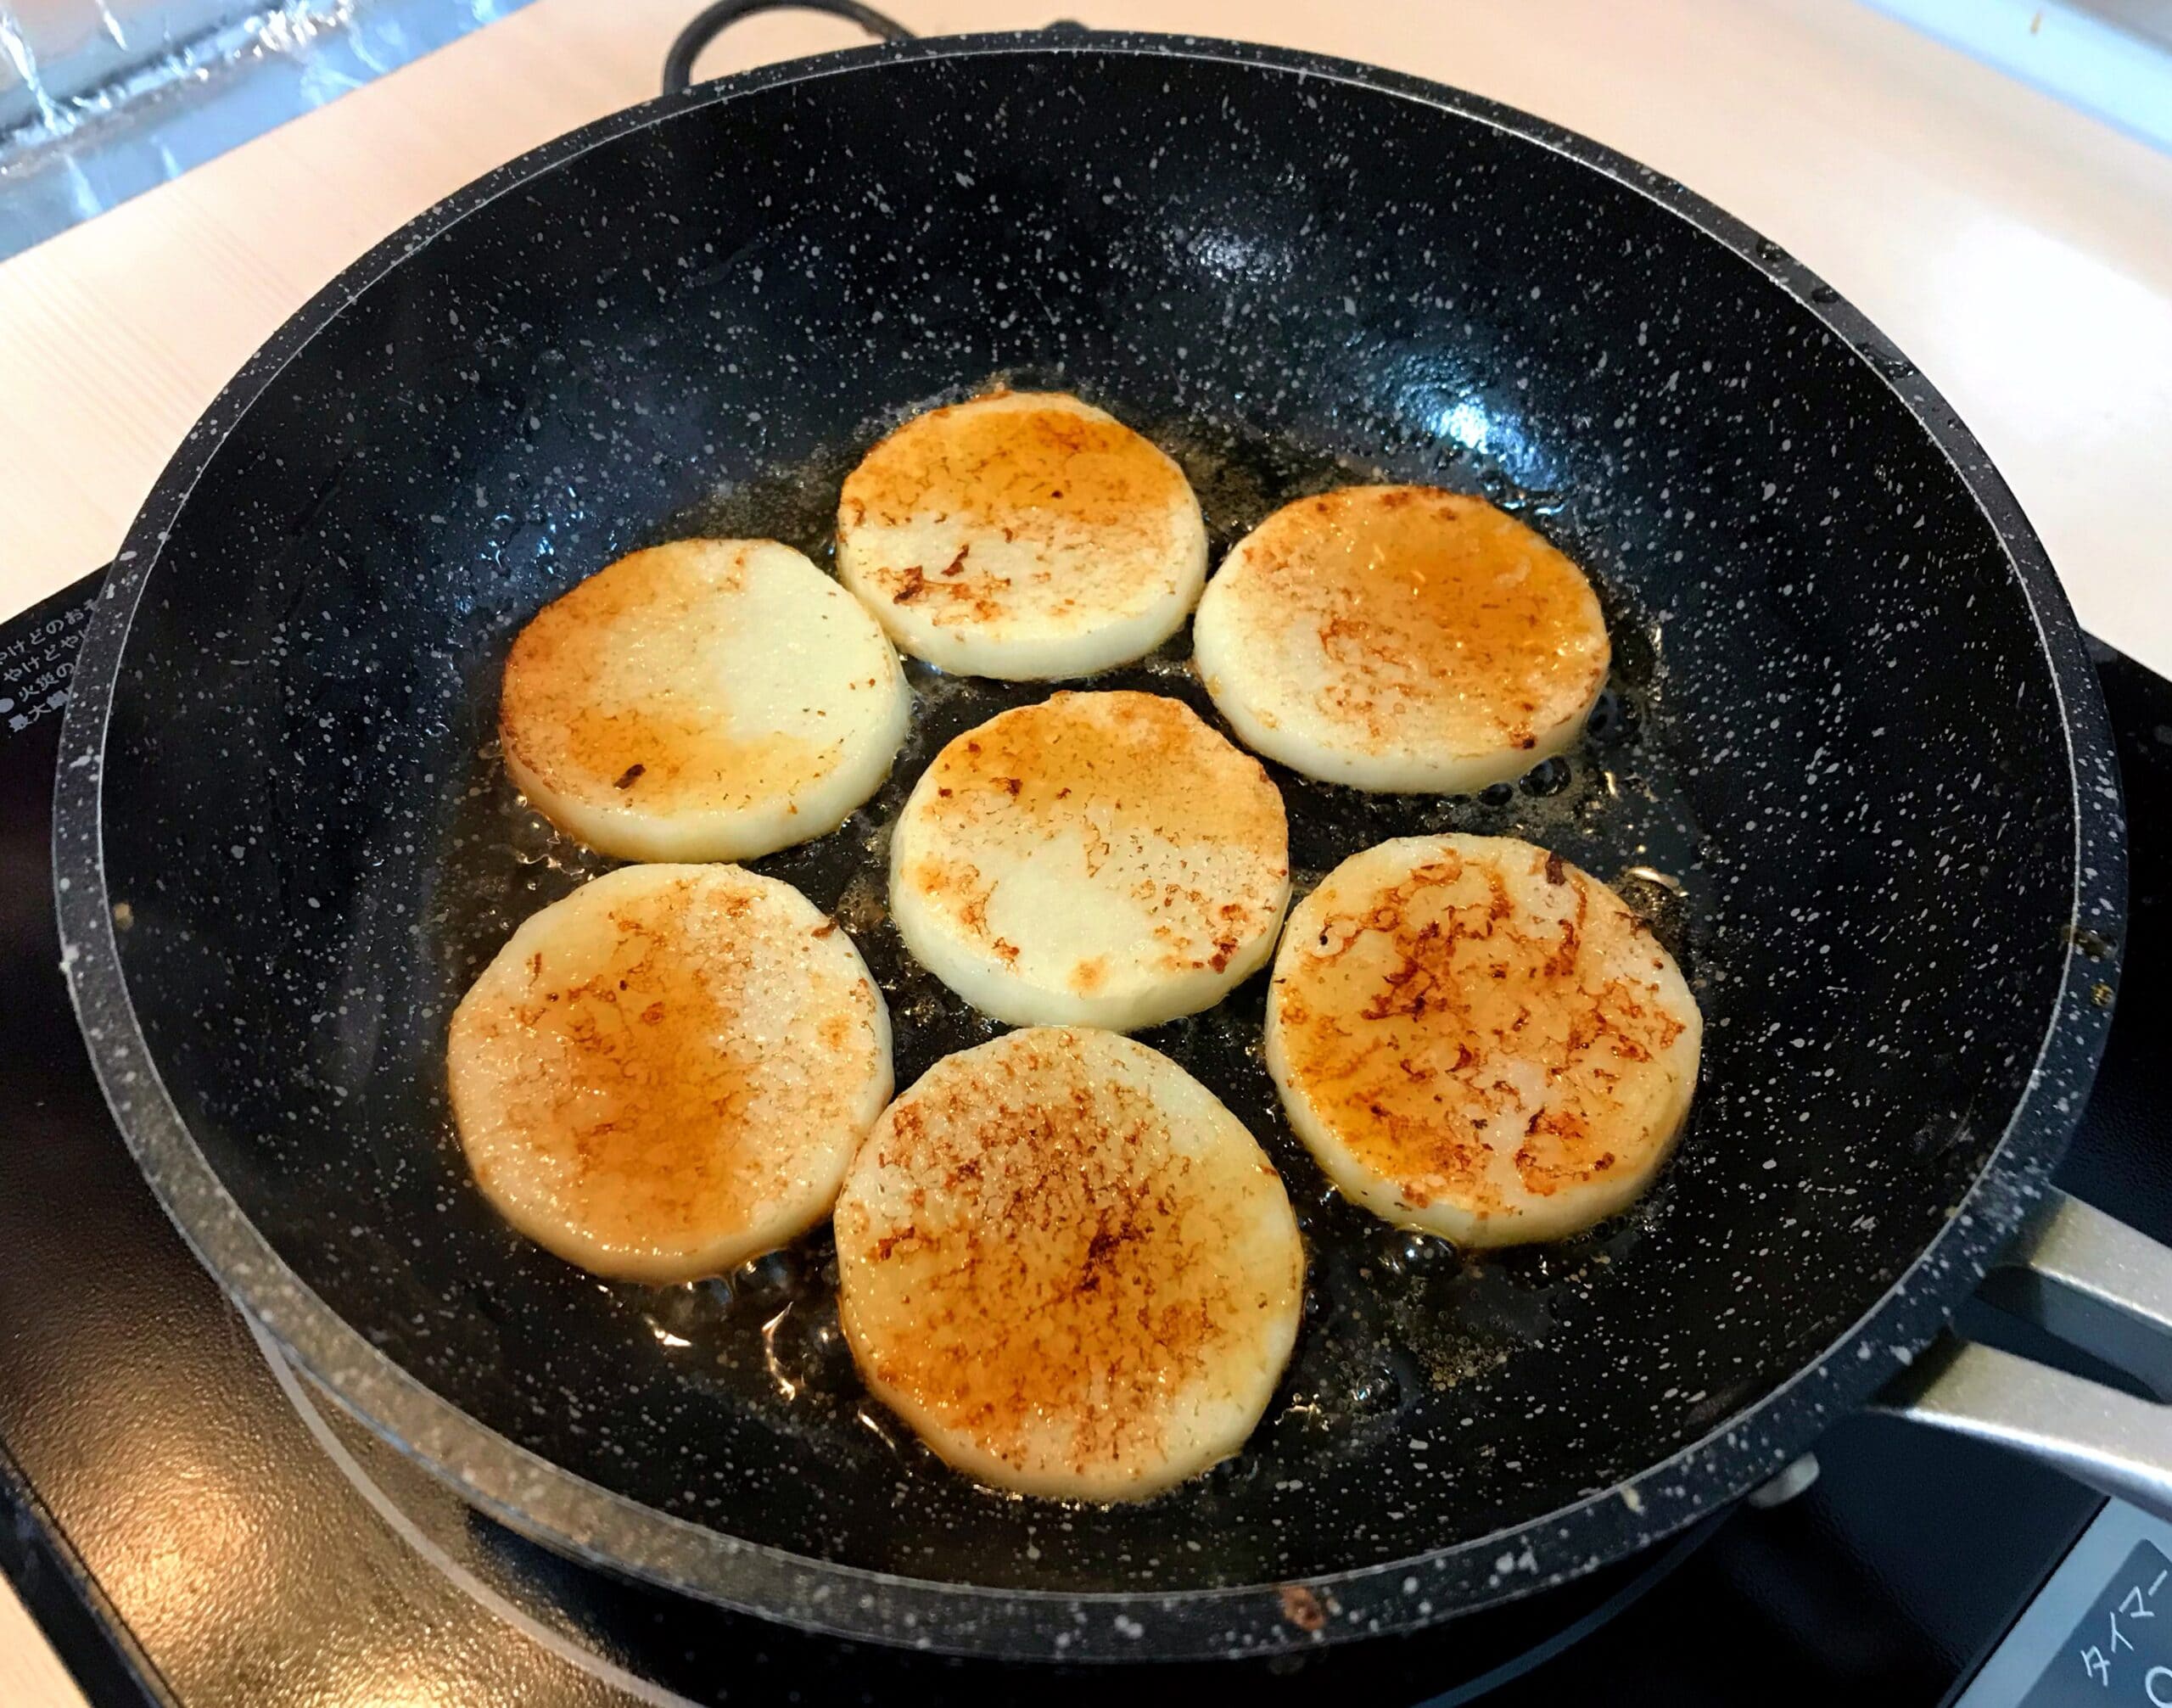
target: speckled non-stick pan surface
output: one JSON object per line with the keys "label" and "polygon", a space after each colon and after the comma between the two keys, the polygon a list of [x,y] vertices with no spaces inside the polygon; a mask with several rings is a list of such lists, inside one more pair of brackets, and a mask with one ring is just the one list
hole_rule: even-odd
{"label": "speckled non-stick pan surface", "polygon": [[[1649,1541],[1770,1474],[1923,1344],[2023,1212],[2076,1114],[2102,1029],[2091,955],[2117,932],[2116,801],[2095,686],[2040,548],[1979,451],[1915,371],[1795,262],[1665,180],[1533,120],[1441,88],[1298,55],[1167,39],[988,37],[842,54],[725,81],[604,121],[464,191],[361,263],[275,338],[192,434],[142,517],[86,647],[59,793],[60,910],[84,1027],[132,1144],[204,1259],[338,1397],[518,1527],[627,1571],[823,1628],[966,1649],[1091,1656],[1229,1653],[1419,1624],[1547,1583]],[[442,1093],[442,1031],[457,994],[520,919],[602,866],[521,809],[492,746],[498,672],[512,634],[541,604],[627,548],[696,530],[773,533],[822,557],[842,471],[904,412],[998,379],[1076,388],[1160,440],[1193,474],[1218,550],[1279,501],[1352,477],[1431,481],[1495,496],[1586,565],[1605,591],[1616,675],[1581,749],[1482,798],[1376,800],[1281,775],[1302,876],[1384,837],[1447,827],[1531,836],[1621,886],[1680,949],[1708,1019],[1704,1084],[1678,1161],[1634,1212],[1565,1246],[1465,1258],[1340,1204],[1283,1124],[1257,1053],[1261,980],[1211,1014],[1146,1034],[1221,1094],[1268,1146],[1301,1208],[1315,1267],[1296,1359],[1247,1452],[1150,1504],[1079,1510],[989,1495],[942,1469],[859,1388],[837,1330],[823,1239],[714,1283],[668,1290],[598,1283],[513,1236],[468,1185]],[[761,863],[841,915],[891,994],[902,1083],[991,1028],[909,963],[883,911],[884,830],[921,765],[950,733],[1043,692],[915,671],[917,726],[889,787],[834,837]],[[1178,643],[1111,679],[1206,705]]]}

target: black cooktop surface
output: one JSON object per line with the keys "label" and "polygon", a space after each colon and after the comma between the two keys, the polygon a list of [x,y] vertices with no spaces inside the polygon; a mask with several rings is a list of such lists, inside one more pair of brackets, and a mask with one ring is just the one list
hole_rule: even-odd
{"label": "black cooktop surface", "polygon": [[[1747,1505],[1635,1560],[1577,1584],[1414,1637],[1252,1664],[1094,1672],[953,1660],[811,1638],[602,1576],[535,1548],[477,1515],[308,1389],[228,1306],[160,1211],[108,1118],[68,1008],[53,925],[48,837],[56,739],[87,581],[0,628],[0,1560],[95,1704],[536,1704],[1083,1701],[1112,1687],[1151,1701],[1235,1688],[1262,1703],[1335,1695],[1380,1705],[1484,1698],[1489,1704],[1938,1703],[1963,1681],[2102,1503],[2077,1485],[1994,1452],[1874,1416],[1844,1421],[1818,1447],[1822,1476],[1800,1497],[1766,1510]],[[2172,1239],[2172,1106],[2146,1078],[2145,1054],[2172,1015],[2172,685],[2106,650],[2098,653],[2128,787],[2134,871],[2124,992],[2098,1087],[2061,1184],[2162,1239]]]}

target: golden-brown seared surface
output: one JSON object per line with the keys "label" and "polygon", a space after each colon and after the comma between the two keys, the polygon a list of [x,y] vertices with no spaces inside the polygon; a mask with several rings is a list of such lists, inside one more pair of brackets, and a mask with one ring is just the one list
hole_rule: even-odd
{"label": "golden-brown seared surface", "polygon": [[1151,444],[1113,418],[1063,394],[999,393],[921,414],[881,441],[846,480],[840,501],[839,572],[904,649],[951,671],[1016,679],[1084,675],[1141,655],[1176,631],[1205,577],[1205,537],[1196,501],[1180,468]]}
{"label": "golden-brown seared surface", "polygon": [[1257,1421],[1289,1356],[1302,1305],[1303,1254],[1285,1193],[1262,1152],[1220,1103],[1167,1058],[1106,1031],[1038,1028],[943,1060],[886,1112],[853,1163],[836,1212],[844,1326],[869,1385],[947,1459],[982,1481],[1031,1493],[1098,1499],[1137,1498],[1168,1486],[1236,1450]]}
{"label": "golden-brown seared surface", "polygon": [[977,1006],[1010,1022],[1092,1023],[1126,1030],[1204,1008],[1263,963],[1288,897],[1287,824],[1282,800],[1262,768],[1173,698],[1134,692],[1055,694],[1045,702],[1004,713],[949,742],[917,784],[893,837],[892,906],[910,949]]}
{"label": "golden-brown seared surface", "polygon": [[848,594],[798,552],[771,541],[691,540],[633,553],[591,576],[539,613],[517,637],[505,668],[499,724],[510,772],[539,809],[591,845],[632,859],[749,858],[826,832],[878,786],[902,737],[910,701],[885,637]]}
{"label": "golden-brown seared surface", "polygon": [[661,1282],[717,1272],[783,1242],[826,1214],[845,1166],[891,1090],[888,1025],[881,997],[848,938],[789,886],[729,866],[632,866],[597,879],[526,921],[459,1004],[450,1030],[449,1075],[456,1128],[479,1185],[516,1227],[562,1256],[601,1274]]}
{"label": "golden-brown seared surface", "polygon": [[1526,525],[1481,499],[1423,486],[1350,487],[1295,502],[1274,513],[1234,549],[1208,588],[1196,626],[1199,666],[1210,692],[1249,745],[1308,775],[1369,788],[1462,790],[1515,776],[1576,738],[1606,678],[1610,650],[1597,597],[1580,569]]}
{"label": "golden-brown seared surface", "polygon": [[1647,1184],[1677,1135],[1694,1086],[1701,1029],[1697,1007],[1670,955],[1609,890],[1554,854],[1513,839],[1455,836],[1390,842],[1347,860],[1293,912],[1270,987],[1267,1057],[1294,1125],[1342,1189],[1385,1217],[1479,1245],[1559,1237],[1622,1207]]}

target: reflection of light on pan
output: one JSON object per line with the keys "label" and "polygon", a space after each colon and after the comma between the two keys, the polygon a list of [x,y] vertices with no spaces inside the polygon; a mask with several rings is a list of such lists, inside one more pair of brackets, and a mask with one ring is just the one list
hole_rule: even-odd
{"label": "reflection of light on pan", "polygon": [[1489,428],[1488,418],[1483,406],[1473,401],[1464,400],[1452,406],[1440,417],[1439,430],[1445,435],[1473,450],[1486,449]]}
{"label": "reflection of light on pan", "polygon": [[1250,280],[1266,281],[1288,275],[1293,266],[1290,247],[1262,233],[1212,228],[1191,233],[1185,248],[1192,262],[1209,275],[1225,281]]}
{"label": "reflection of light on pan", "polygon": [[1561,508],[1559,473],[1542,452],[1537,454],[1515,412],[1495,408],[1475,398],[1465,395],[1432,411],[1432,429],[1442,438],[1486,457],[1501,484],[1486,484],[1486,496],[1514,512],[1534,507],[1548,515]]}
{"label": "reflection of light on pan", "polygon": [[[652,1708],[691,1708],[687,1700],[587,1649],[568,1634],[540,1621],[451,1556],[373,1480],[339,1438],[277,1342],[253,1321],[247,1324],[276,1381],[312,1438],[380,1519],[424,1560],[496,1617],[571,1666]],[[311,1694],[309,1700],[378,1708],[379,1705],[436,1704],[446,1700],[423,1685],[380,1676],[383,1655],[372,1653],[367,1676],[344,1677],[333,1686]],[[287,1700],[303,1700],[299,1690]]]}
{"label": "reflection of light on pan", "polygon": [[791,1313],[792,1307],[789,1303],[762,1324],[761,1336],[766,1368],[786,1399],[790,1400],[797,1397],[801,1383],[785,1369],[778,1357],[775,1341],[776,1332]]}
{"label": "reflection of light on pan", "polygon": [[873,1435],[887,1447],[895,1452],[898,1447],[898,1437],[882,1420],[870,1410],[863,1407],[854,1413],[855,1422]]}

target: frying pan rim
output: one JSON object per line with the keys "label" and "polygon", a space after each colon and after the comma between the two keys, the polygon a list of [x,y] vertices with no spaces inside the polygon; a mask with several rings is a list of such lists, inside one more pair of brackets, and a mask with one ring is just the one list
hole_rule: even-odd
{"label": "frying pan rim", "polygon": [[1029,31],[923,39],[829,53],[747,71],[609,115],[488,173],[423,212],[338,274],[244,362],[183,440],[144,503],[98,598],[82,644],[61,738],[53,816],[56,904],[70,994],[116,1124],[171,1218],[231,1297],[357,1420],[516,1531],[595,1564],[738,1610],[841,1636],[975,1654],[1088,1660],[1264,1654],[1391,1629],[1408,1630],[1559,1583],[1668,1534],[1771,1476],[1931,1341],[2038,1197],[2076,1122],[2110,1019],[2085,994],[2114,964],[2070,948],[2029,1081],[1997,1142],[1941,1229],[1878,1299],[1808,1364],[1669,1458],[1557,1511],[1426,1554],[1305,1580],[1335,1615],[1326,1630],[1307,1633],[1286,1621],[1278,1582],[1172,1592],[1031,1590],[922,1579],[845,1565],[741,1539],[647,1506],[562,1468],[481,1424],[377,1349],[289,1268],[226,1190],[166,1092],[132,1009],[107,896],[103,851],[103,759],[106,729],[135,615],[173,524],[228,434],[292,361],[361,294],[468,215],[601,146],[698,109],[791,84],[873,71],[893,61],[1102,54],[1234,64],[1408,100],[1538,145],[1643,196],[1734,254],[1850,345],[1912,415],[1978,505],[2022,589],[2057,698],[2073,792],[2074,884],[2066,940],[2119,939],[2125,860],[2108,727],[2079,630],[2042,547],[2002,479],[1941,396],[1859,312],[1777,246],[1672,180],[1587,138],[1494,102],[1417,77],[1308,53],[1186,36]]}

